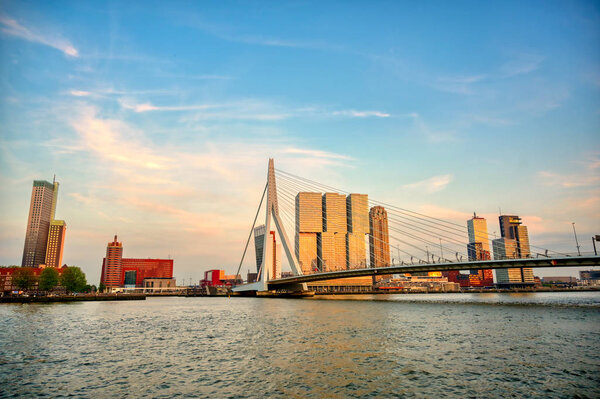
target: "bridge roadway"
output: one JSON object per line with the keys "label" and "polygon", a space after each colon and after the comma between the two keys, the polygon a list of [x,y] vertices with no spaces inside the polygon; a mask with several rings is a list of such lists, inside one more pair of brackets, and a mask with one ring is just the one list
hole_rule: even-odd
{"label": "bridge roadway", "polygon": [[267,281],[269,290],[286,288],[286,286],[332,279],[390,274],[442,271],[461,270],[497,269],[512,268],[537,268],[560,267],[585,267],[600,266],[600,256],[570,256],[568,257],[534,258],[461,262],[439,263],[412,265],[398,265],[382,268],[371,268],[355,269],[326,272],[303,275],[272,280]]}

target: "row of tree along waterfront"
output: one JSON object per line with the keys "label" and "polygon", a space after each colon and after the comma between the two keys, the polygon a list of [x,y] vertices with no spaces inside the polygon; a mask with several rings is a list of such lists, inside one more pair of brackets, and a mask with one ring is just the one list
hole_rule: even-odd
{"label": "row of tree along waterfront", "polygon": [[[37,295],[41,295],[55,293],[70,293],[97,292],[96,286],[88,284],[84,273],[79,267],[66,265],[60,268],[48,267],[41,268],[12,266],[6,267],[0,267],[0,295],[13,294],[25,294],[33,292]],[[102,290],[103,287],[98,287]]]}

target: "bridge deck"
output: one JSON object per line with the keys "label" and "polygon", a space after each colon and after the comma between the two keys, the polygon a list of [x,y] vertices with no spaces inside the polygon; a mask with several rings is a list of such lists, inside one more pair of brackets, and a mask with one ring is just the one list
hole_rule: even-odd
{"label": "bridge deck", "polygon": [[536,258],[478,261],[441,263],[413,265],[399,265],[382,268],[373,268],[342,270],[338,271],[317,273],[284,278],[268,281],[269,289],[279,288],[290,284],[305,283],[332,279],[365,276],[369,276],[381,274],[391,274],[425,272],[438,271],[491,269],[520,268],[524,267],[531,268],[564,267],[585,267],[600,266],[600,256],[576,256],[572,257]]}

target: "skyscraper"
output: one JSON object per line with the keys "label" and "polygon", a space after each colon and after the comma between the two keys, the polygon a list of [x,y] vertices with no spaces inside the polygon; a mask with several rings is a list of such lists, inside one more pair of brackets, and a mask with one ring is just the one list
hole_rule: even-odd
{"label": "skyscraper", "polygon": [[301,269],[304,274],[309,274],[317,271],[319,266],[317,248],[317,234],[323,232],[323,225],[322,202],[321,193],[307,192],[299,192],[295,199],[295,223],[296,227],[295,252]]}
{"label": "skyscraper", "polygon": [[45,261],[46,266],[58,268],[62,266],[62,261],[65,237],[66,233],[66,224],[64,220],[52,220],[50,224]]}
{"label": "skyscraper", "polygon": [[349,194],[346,199],[346,208],[347,214],[348,232],[346,236],[346,249],[347,255],[346,260],[348,269],[353,268],[363,268],[367,266],[366,261],[366,256],[365,235],[369,233],[369,222],[368,195],[364,194]]}
{"label": "skyscraper", "polygon": [[530,256],[530,248],[527,227],[523,225],[520,217],[513,215],[501,215],[499,218],[501,237],[503,237],[516,240],[517,258],[525,258]]}
{"label": "skyscraper", "polygon": [[318,234],[317,243],[319,264],[322,271],[333,271],[346,269],[346,241],[347,223],[346,200],[345,195],[334,193],[325,193],[322,197],[323,227],[323,232]]}
{"label": "skyscraper", "polygon": [[117,237],[115,234],[113,242],[109,242],[107,245],[106,256],[103,261],[101,281],[107,288],[118,287],[121,285],[122,261],[123,248],[122,243],[117,241]]}
{"label": "skyscraper", "polygon": [[[369,238],[370,260],[370,266],[373,268],[386,267],[390,266],[390,257],[389,234],[387,213],[384,207],[380,206],[375,206],[370,209],[369,216],[370,233]],[[382,279],[391,277],[391,275],[381,275],[379,276],[374,276],[373,281],[374,283]]]}
{"label": "skyscraper", "polygon": [[[272,255],[273,265],[273,270],[269,274],[269,279],[275,279],[281,277],[281,256],[282,248],[281,244],[277,244],[276,240],[275,231],[271,231],[270,235],[273,244],[272,247],[273,251]],[[264,237],[266,230],[265,224],[254,228],[255,245],[257,268],[257,273],[259,272],[262,264],[264,249]]]}
{"label": "skyscraper", "polygon": [[[530,257],[530,248],[527,227],[522,225],[521,217],[513,215],[499,215],[500,230],[502,238],[493,240],[494,259],[512,259]],[[529,268],[509,268],[507,269],[496,269],[496,276],[497,282],[501,284],[524,283],[534,283],[533,269]]]}
{"label": "skyscraper", "polygon": [[255,248],[256,258],[256,267],[257,273],[259,272],[263,257],[264,248],[264,237],[266,230],[266,225],[260,225],[254,229]]}
{"label": "skyscraper", "polygon": [[50,227],[50,223],[53,219],[56,206],[56,202],[59,182],[50,183],[42,180],[34,180],[33,184],[31,200],[23,254],[22,263],[22,267],[35,267],[45,263],[46,257],[46,252]]}
{"label": "skyscraper", "polygon": [[[474,214],[473,218],[467,221],[468,234],[469,242],[467,246],[468,257],[470,261],[491,260],[491,255],[489,243],[489,238],[486,219]],[[492,269],[485,269],[483,270],[471,270],[470,276],[475,285],[480,286],[489,286],[493,284],[493,273]]]}

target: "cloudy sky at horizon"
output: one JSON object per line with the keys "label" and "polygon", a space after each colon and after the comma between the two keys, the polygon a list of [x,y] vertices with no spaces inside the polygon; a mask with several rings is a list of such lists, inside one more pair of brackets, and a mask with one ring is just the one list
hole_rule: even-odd
{"label": "cloudy sky at horizon", "polygon": [[571,222],[575,222],[583,251],[592,251],[590,236],[600,233],[600,9],[596,1],[414,3],[381,2],[221,2],[217,3],[77,1],[56,3],[3,1],[0,7],[0,171],[2,211],[0,217],[0,264],[20,264],[33,179],[51,180],[54,173],[61,184],[56,217],[68,222],[64,262],[82,267],[91,282],[97,283],[107,242],[118,233],[126,257],[174,257],[176,277],[198,280],[206,269],[219,268],[235,272],[264,183],[268,158],[273,156],[280,169],[350,191],[368,193],[372,198],[463,224],[474,211],[487,217],[491,231],[497,224],[498,210],[522,216],[534,245],[575,252]]}

